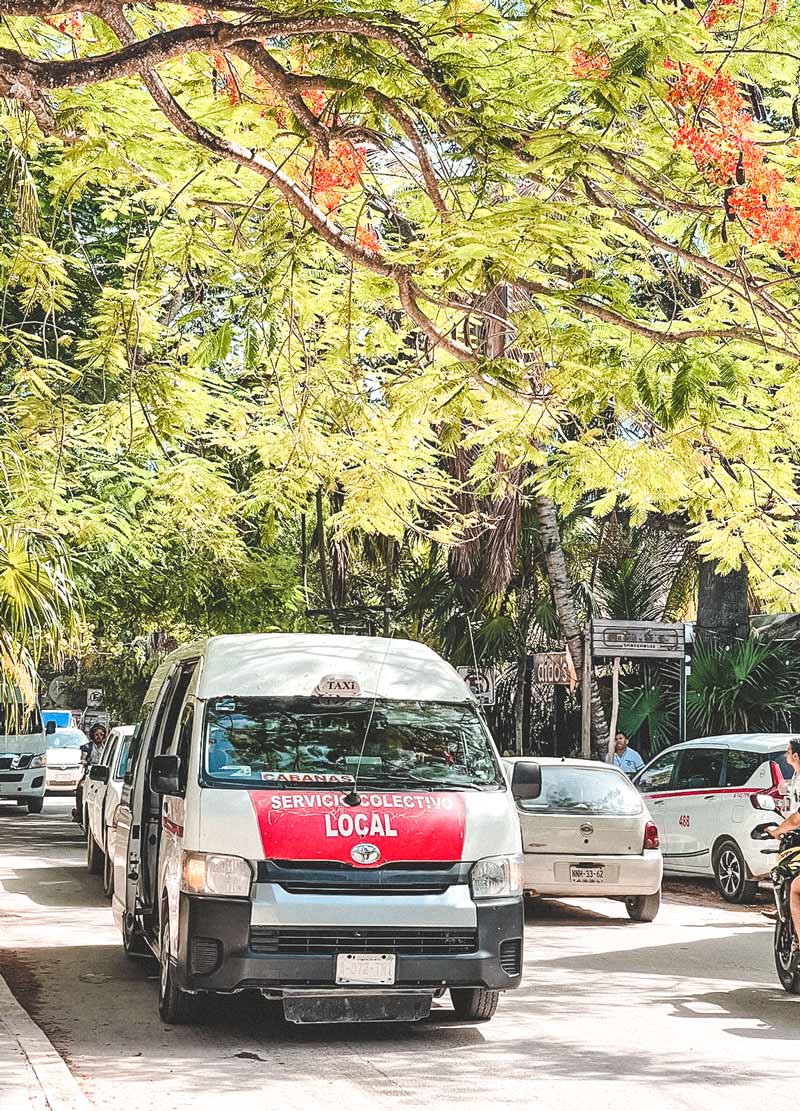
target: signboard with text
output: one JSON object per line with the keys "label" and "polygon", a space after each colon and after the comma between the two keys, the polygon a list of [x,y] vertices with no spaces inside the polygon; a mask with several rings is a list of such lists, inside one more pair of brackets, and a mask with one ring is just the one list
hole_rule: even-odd
{"label": "signboard with text", "polygon": [[681,623],[630,621],[613,620],[596,620],[592,622],[592,654],[599,657],[656,658],[683,658],[685,654],[685,626]]}
{"label": "signboard with text", "polygon": [[567,652],[549,652],[547,653],[535,653],[532,658],[533,662],[533,681],[540,685],[559,685],[575,687],[576,683],[576,676]]}

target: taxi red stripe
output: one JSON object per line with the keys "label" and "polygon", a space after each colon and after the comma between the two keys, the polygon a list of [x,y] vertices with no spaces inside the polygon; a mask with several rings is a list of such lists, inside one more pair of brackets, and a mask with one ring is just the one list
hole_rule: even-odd
{"label": "taxi red stripe", "polygon": [[643,791],[643,797],[647,799],[676,798],[704,795],[738,794],[745,796],[768,793],[769,788],[761,787],[756,788],[736,787],[726,788],[703,788],[674,791],[657,792],[653,793]]}

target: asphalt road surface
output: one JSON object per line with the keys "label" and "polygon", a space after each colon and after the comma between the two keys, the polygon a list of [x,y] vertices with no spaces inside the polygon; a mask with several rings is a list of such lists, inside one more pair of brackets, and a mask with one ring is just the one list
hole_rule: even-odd
{"label": "asphalt road surface", "polygon": [[69,817],[70,801],[48,800],[42,816],[23,815],[14,807],[0,806],[0,972],[61,1052],[93,1104],[103,1111],[191,1111],[233,1106],[239,1111],[397,1111],[421,1107],[483,1109],[492,1104],[543,1111],[685,1109],[739,1111],[796,1105],[800,1086],[800,1000],[782,992],[773,971],[770,929],[755,908],[729,908],[710,897],[702,884],[681,886],[652,925],[629,923],[621,904],[605,900],[539,903],[528,912],[524,986],[503,997],[494,1020],[477,1026],[457,1022],[447,1006],[437,1007],[433,1019],[417,1026],[292,1027],[261,998],[235,997],[217,1002],[196,1028],[169,1028],[159,1021],[154,967],[125,959],[99,881],[85,874],[85,843]]}

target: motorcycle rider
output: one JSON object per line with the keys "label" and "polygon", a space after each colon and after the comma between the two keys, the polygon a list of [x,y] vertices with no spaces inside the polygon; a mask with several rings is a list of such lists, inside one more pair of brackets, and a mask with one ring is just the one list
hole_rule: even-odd
{"label": "motorcycle rider", "polygon": [[[800,738],[791,738],[786,753],[786,758],[793,770],[794,774],[789,786],[790,813],[779,825],[769,830],[771,837],[779,839],[793,830],[800,830]],[[793,949],[797,951],[800,947],[800,862],[798,862],[797,871],[791,882],[790,893],[790,912],[794,929]]]}

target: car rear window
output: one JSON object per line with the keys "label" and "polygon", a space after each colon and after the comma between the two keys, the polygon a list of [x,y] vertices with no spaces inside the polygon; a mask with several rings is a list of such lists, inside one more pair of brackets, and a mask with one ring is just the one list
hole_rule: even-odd
{"label": "car rear window", "polygon": [[[730,749],[728,753],[725,786],[730,787],[736,787],[748,785],[759,770],[771,757],[764,753],[734,750]],[[771,782],[768,766],[766,769],[765,786],[769,786]]]}
{"label": "car rear window", "polygon": [[609,815],[616,816],[632,816],[642,813],[642,801],[638,793],[625,775],[611,768],[543,765],[541,769],[542,777],[541,791],[538,797],[519,803],[527,811],[549,813]]}

